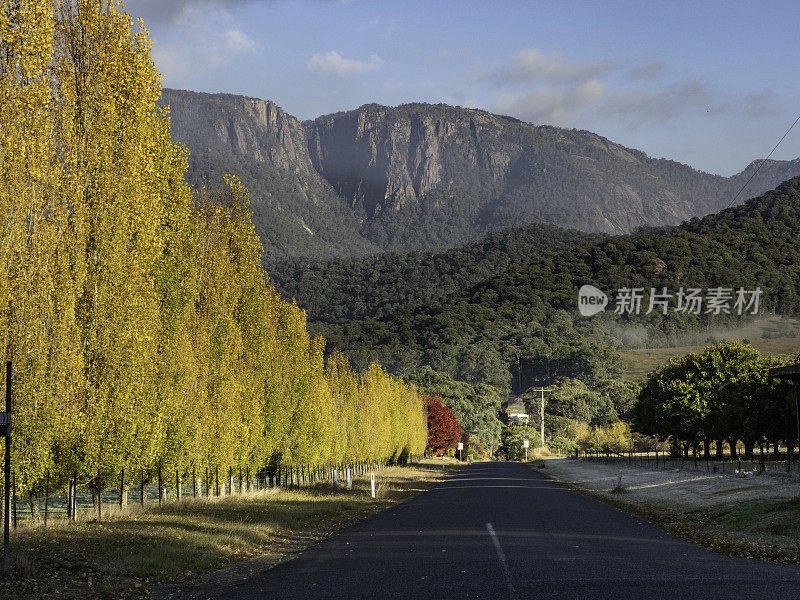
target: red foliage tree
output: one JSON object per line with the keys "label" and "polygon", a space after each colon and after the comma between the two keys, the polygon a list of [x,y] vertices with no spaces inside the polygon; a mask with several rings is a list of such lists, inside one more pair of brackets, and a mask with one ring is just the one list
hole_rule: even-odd
{"label": "red foliage tree", "polygon": [[429,394],[424,397],[427,411],[428,435],[427,450],[436,454],[440,454],[450,448],[456,448],[458,443],[462,440],[463,431],[455,415],[451,409],[443,404],[441,396],[437,394]]}

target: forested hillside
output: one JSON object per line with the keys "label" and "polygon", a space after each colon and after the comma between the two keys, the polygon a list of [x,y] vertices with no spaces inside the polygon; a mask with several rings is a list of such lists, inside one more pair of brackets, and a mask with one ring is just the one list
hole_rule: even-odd
{"label": "forested hillside", "polygon": [[[159,102],[170,105],[173,136],[190,149],[189,178],[193,184],[217,180],[226,172],[236,172],[252,195],[255,224],[269,260],[289,256],[327,257],[364,254],[378,251],[439,250],[455,247],[484,236],[488,231],[540,222],[592,232],[624,234],[644,225],[674,225],[694,216],[704,215],[728,206],[756,166],[730,178],[700,172],[675,161],[653,158],[590,132],[532,124],[478,110],[443,105],[415,104],[388,107],[375,104],[302,122],[268,101],[232,95],[165,90]],[[768,161],[738,199],[738,203],[800,173],[800,161]]]}
{"label": "forested hillside", "polygon": [[[334,345],[348,352],[360,364],[379,358],[395,372],[413,372],[425,364],[466,382],[488,382],[520,393],[535,383],[548,383],[574,377],[593,387],[619,374],[617,350],[625,340],[628,345],[665,344],[685,330],[703,330],[711,325],[740,319],[736,315],[688,314],[653,312],[649,315],[613,314],[614,292],[621,287],[666,288],[674,293],[681,287],[762,288],[761,309],[794,314],[800,307],[800,239],[797,235],[800,213],[800,178],[795,178],[739,207],[684,224],[669,233],[614,238],[534,260],[471,287],[418,306],[400,308],[385,319],[354,322],[339,328],[332,337]],[[583,284],[593,284],[610,295],[612,304],[607,312],[587,319],[577,313],[577,291]]]}
{"label": "forested hillside", "polygon": [[584,233],[576,230],[565,230],[552,225],[538,224],[494,232],[479,240],[458,248],[439,253],[428,252],[386,253],[358,258],[340,258],[325,260],[301,259],[285,260],[267,265],[270,278],[285,297],[292,298],[307,311],[309,321],[321,331],[326,331],[324,325],[342,325],[355,320],[382,318],[404,305],[419,304],[474,285],[481,281],[551,252],[557,252],[604,239],[605,235]]}

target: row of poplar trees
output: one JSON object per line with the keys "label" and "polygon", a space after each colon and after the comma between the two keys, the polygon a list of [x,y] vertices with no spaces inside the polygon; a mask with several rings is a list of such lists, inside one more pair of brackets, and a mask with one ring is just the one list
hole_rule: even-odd
{"label": "row of poplar trees", "polygon": [[261,268],[261,245],[251,222],[247,191],[233,177],[217,188],[193,190],[186,185],[187,151],[171,142],[168,112],[155,106],[161,90],[144,24],[134,23],[115,0],[0,0],[0,220],[0,350],[14,365],[14,471],[17,489],[35,499],[48,480],[53,487],[75,479],[98,493],[124,472],[153,474],[288,465],[390,460],[426,447],[426,413],[417,392],[374,365],[361,375],[353,372],[342,355],[324,356],[324,340],[308,336],[304,311],[278,297]]}

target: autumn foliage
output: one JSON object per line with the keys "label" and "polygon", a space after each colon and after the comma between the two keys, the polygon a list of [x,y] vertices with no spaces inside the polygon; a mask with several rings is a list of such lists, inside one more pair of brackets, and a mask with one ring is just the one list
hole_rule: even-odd
{"label": "autumn foliage", "polygon": [[169,112],[156,106],[162,87],[152,61],[147,30],[124,13],[122,3],[111,0],[0,0],[0,359],[13,361],[14,467],[17,489],[30,499],[40,496],[47,480],[54,489],[76,481],[98,493],[125,472],[132,484],[162,472],[183,476],[233,468],[257,470],[268,465],[388,460],[424,449],[426,434],[424,406],[416,391],[373,365],[363,374],[353,372],[344,356],[324,356],[324,340],[308,335],[305,311],[279,297],[261,268],[261,246],[252,224],[247,190],[231,175],[220,188],[192,190],[185,182],[187,150],[171,142]]}
{"label": "autumn foliage", "polygon": [[435,454],[439,454],[450,448],[457,448],[457,444],[462,440],[463,432],[453,411],[442,403],[442,398],[437,394],[429,394],[424,397],[427,414],[428,438],[426,450]]}

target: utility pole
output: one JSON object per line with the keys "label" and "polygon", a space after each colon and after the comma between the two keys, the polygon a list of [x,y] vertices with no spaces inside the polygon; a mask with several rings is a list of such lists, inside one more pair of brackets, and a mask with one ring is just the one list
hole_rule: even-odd
{"label": "utility pole", "polygon": [[532,388],[534,392],[541,392],[540,411],[540,430],[541,442],[543,446],[545,442],[544,424],[545,410],[545,392],[550,392],[553,390],[550,388],[541,387],[537,388]]}

